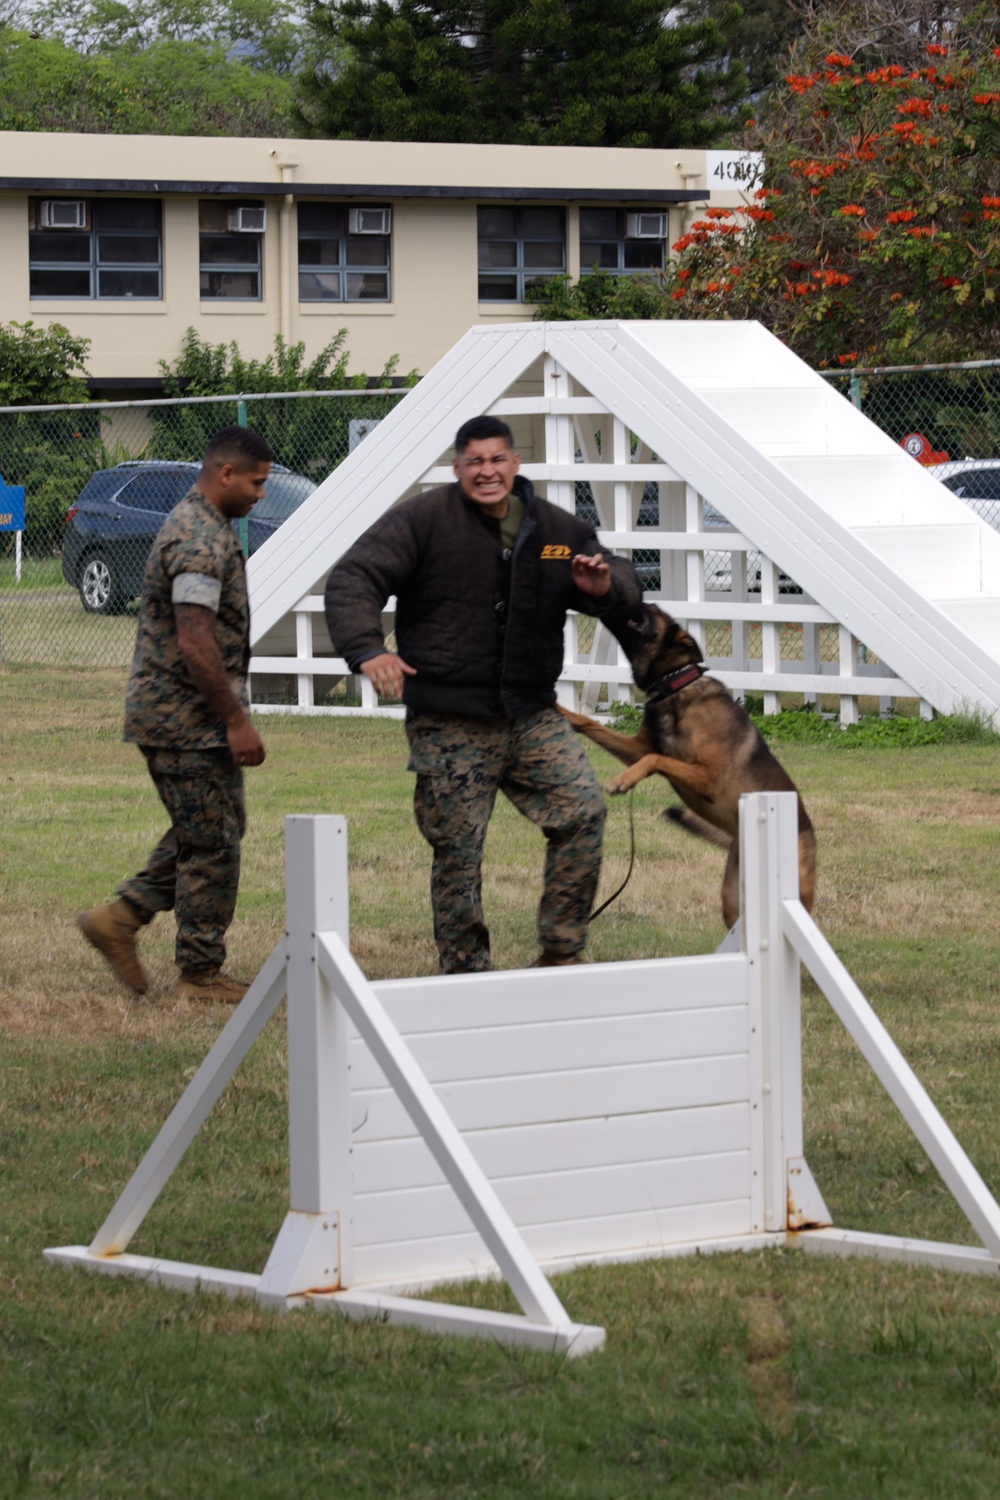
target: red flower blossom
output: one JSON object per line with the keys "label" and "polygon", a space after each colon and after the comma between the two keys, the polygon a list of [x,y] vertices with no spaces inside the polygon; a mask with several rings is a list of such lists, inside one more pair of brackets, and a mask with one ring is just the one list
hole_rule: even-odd
{"label": "red flower blossom", "polygon": [[685,294],[685,289],[679,289],[674,291],[670,294],[672,300],[678,301],[684,298]]}
{"label": "red flower blossom", "polygon": [[935,232],[934,228],[925,226],[907,229],[906,234],[912,237],[932,237]]}
{"label": "red flower blossom", "polygon": [[886,223],[904,223],[912,221],[917,215],[917,211],[912,209],[894,211],[887,214],[886,219]]}
{"label": "red flower blossom", "polygon": [[866,214],[866,210],[863,206],[855,204],[848,204],[840,209],[839,213],[844,216],[855,216],[864,217]]}
{"label": "red flower blossom", "polygon": [[929,44],[926,49],[928,55],[935,56],[948,56],[948,48],[945,46]]}
{"label": "red flower blossom", "polygon": [[852,57],[839,53],[833,52],[826,56],[825,62],[832,67],[841,67],[846,68],[854,66]]}
{"label": "red flower blossom", "polygon": [[983,106],[987,106],[1000,101],[1000,93],[995,92],[972,95],[974,102]]}
{"label": "red flower blossom", "polygon": [[932,106],[929,100],[914,98],[909,100],[903,105],[898,107],[898,112],[902,114],[917,114],[924,118],[928,118],[932,111]]}
{"label": "red flower blossom", "polygon": [[848,365],[856,362],[858,357],[857,352],[852,352],[837,356],[837,362],[842,366]]}

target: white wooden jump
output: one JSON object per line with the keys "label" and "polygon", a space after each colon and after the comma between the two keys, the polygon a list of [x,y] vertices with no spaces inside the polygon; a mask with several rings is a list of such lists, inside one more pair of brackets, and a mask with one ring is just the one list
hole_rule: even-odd
{"label": "white wooden jump", "polygon": [[[347,828],[339,816],[286,819],[287,932],[219,1036],[90,1245],[47,1249],[47,1258],[176,1286],[252,1296],[273,1307],[312,1304],[339,1312],[582,1354],[603,1344],[604,1329],[574,1323],[544,1274],[579,1264],[790,1244],[819,1253],[874,1255],[996,1275],[1000,1268],[1000,1208],[883,1027],[797,898],[797,803],[793,794],[754,794],[741,799],[742,921],[716,955],[370,983],[351,957],[348,942]],[[807,966],[933,1162],[985,1248],[908,1240],[835,1228],[803,1156],[799,963]],[[287,994],[291,1205],[261,1275],[129,1254],[129,1242],[254,1041]],[[520,1317],[413,1297],[438,1282],[500,1273],[524,1310]]]}

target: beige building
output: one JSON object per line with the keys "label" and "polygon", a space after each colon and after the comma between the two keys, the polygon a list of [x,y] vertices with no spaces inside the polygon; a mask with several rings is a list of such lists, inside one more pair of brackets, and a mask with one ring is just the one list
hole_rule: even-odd
{"label": "beige building", "polygon": [[278,334],[314,353],[345,327],[352,372],[377,373],[393,354],[400,370],[427,371],[473,324],[525,320],[524,288],[538,277],[566,273],[574,279],[598,264],[619,275],[638,274],[664,265],[671,244],[705,205],[735,206],[752,181],[758,160],[722,152],[92,135],[0,132],[0,321],[58,322],[92,342],[88,363],[94,393],[109,398],[153,394],[160,385],[159,361],[175,359],[188,326],[212,343],[236,341],[246,358],[264,358]]}

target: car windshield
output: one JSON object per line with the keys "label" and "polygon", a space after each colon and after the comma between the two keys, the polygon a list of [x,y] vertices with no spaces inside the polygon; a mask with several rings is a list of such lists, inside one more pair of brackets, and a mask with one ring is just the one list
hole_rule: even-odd
{"label": "car windshield", "polygon": [[279,523],[287,519],[316,488],[315,484],[303,476],[273,471],[267,481],[264,497],[255,506],[252,513],[255,519]]}

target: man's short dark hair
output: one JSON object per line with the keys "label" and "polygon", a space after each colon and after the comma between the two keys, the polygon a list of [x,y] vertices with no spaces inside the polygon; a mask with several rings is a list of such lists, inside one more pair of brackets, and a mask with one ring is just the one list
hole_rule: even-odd
{"label": "man's short dark hair", "polygon": [[274,461],[274,454],[266,440],[254,430],[236,425],[229,425],[219,430],[210,438],[205,450],[203,460],[203,466],[231,464],[239,471],[258,467],[261,463]]}
{"label": "man's short dark hair", "polygon": [[501,438],[513,452],[514,444],[513,433],[508,425],[500,419],[484,415],[467,420],[457,431],[454,445],[456,454],[460,454],[473,442]]}

